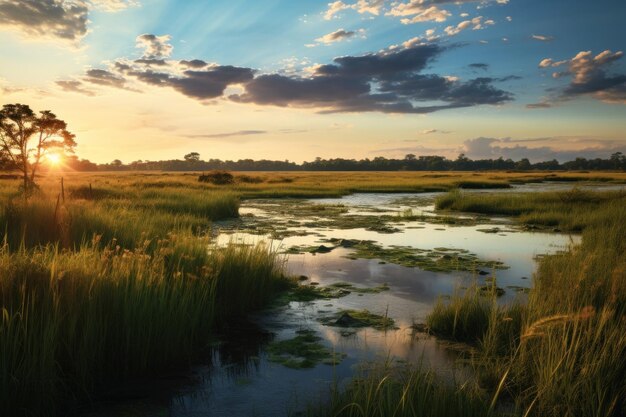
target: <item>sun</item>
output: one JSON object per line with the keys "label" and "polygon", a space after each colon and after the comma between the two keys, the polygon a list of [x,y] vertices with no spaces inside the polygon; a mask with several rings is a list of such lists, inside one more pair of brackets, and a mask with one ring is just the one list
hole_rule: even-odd
{"label": "sun", "polygon": [[46,155],[47,162],[51,165],[54,166],[58,166],[61,162],[61,155],[54,153],[52,154],[50,154]]}

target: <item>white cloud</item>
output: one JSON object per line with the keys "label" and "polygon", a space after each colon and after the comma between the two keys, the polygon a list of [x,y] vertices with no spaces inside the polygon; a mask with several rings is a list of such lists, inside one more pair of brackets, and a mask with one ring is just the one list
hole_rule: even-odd
{"label": "white cloud", "polygon": [[542,35],[538,35],[535,34],[531,35],[531,38],[539,41],[546,42],[552,41],[555,38],[552,36]]}
{"label": "white cloud", "polygon": [[328,9],[324,13],[324,19],[329,20],[335,17],[341,11],[349,9],[355,10],[360,14],[368,13],[372,15],[379,15],[384,4],[384,0],[359,0],[353,4],[348,4],[341,1],[336,1],[328,4]]}
{"label": "white cloud", "polygon": [[410,2],[397,4],[388,11],[385,15],[404,17],[401,21],[404,24],[408,24],[427,21],[444,22],[452,13],[432,5],[428,7],[424,5],[424,0],[411,0]]}
{"label": "white cloud", "polygon": [[336,1],[328,4],[328,8],[324,14],[324,18],[325,20],[329,20],[333,18],[338,13],[343,10],[348,9],[351,7],[351,6],[341,1]]}
{"label": "white cloud", "polygon": [[472,26],[472,22],[470,20],[466,20],[459,23],[458,25],[454,26],[447,26],[444,30],[444,32],[450,36],[452,36],[456,35],[462,31],[471,27]]}

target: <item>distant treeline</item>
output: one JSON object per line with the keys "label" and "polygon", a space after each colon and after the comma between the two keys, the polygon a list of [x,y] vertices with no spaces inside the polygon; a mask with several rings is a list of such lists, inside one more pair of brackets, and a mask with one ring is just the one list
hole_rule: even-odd
{"label": "distant treeline", "polygon": [[[359,160],[338,158],[328,159],[317,158],[313,161],[300,164],[286,160],[282,161],[242,159],[236,161],[215,159],[202,160],[197,152],[193,152],[180,159],[156,161],[136,161],[125,164],[118,159],[106,164],[98,164],[72,156],[65,159],[67,168],[79,171],[204,171],[215,170],[252,171],[398,171],[402,170],[413,171],[469,171],[494,170],[626,170],[626,156],[621,152],[613,153],[608,159],[594,158],[596,159],[577,158],[572,161],[561,163],[554,159],[550,161],[532,163],[526,158],[517,161],[502,158],[472,160],[461,154],[454,161],[441,156],[416,156],[410,153],[401,159],[390,159],[383,157],[367,158]],[[5,168],[9,168],[5,163]]]}

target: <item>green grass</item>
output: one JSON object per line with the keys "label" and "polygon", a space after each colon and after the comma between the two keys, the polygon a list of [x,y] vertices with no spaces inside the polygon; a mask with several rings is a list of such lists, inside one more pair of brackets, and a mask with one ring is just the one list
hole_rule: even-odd
{"label": "green grass", "polygon": [[431,371],[424,370],[420,366],[412,367],[394,367],[389,362],[364,371],[351,382],[346,389],[334,389],[329,406],[309,408],[309,416],[354,417],[487,417],[504,416],[504,414],[490,410],[489,405],[483,396],[470,385],[453,383],[444,383]]}
{"label": "green grass", "polygon": [[483,301],[471,291],[437,307],[429,318],[429,323],[441,335],[475,343],[480,349],[473,361],[481,383],[493,393],[494,401],[505,396],[513,399],[526,416],[622,416],[626,407],[626,304],[626,209],[623,194],[574,191],[570,193],[554,193],[493,196],[452,194],[442,198],[439,206],[490,214],[515,211],[521,222],[544,220],[550,215],[558,227],[583,230],[582,243],[566,252],[543,257],[539,263],[527,304],[501,307]]}
{"label": "green grass", "polygon": [[626,204],[626,193],[619,191],[608,191],[604,192],[584,191],[575,188],[568,191],[556,192],[528,193],[493,194],[475,194],[458,191],[452,191],[436,199],[436,209],[469,212],[490,215],[500,215],[517,216],[518,221],[522,224],[552,227],[556,227],[562,230],[579,231],[588,226],[594,226],[603,219],[611,216],[616,207]]}
{"label": "green grass", "polygon": [[0,235],[4,236],[0,251],[0,414],[9,416],[46,416],[65,415],[117,381],[133,377],[151,375],[171,366],[188,366],[200,352],[208,348],[211,336],[220,323],[266,305],[280,292],[292,285],[292,281],[283,276],[283,260],[265,245],[213,247],[208,237],[211,221],[238,216],[239,197],[231,192],[208,190],[178,190],[170,187],[128,187],[105,184],[75,187],[66,183],[65,199],[52,188],[42,187],[41,192],[26,202],[14,194],[6,193],[0,204]]}

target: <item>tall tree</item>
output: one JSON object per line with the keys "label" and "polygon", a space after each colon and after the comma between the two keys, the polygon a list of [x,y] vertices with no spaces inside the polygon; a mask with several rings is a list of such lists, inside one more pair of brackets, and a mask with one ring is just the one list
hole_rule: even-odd
{"label": "tall tree", "polygon": [[66,122],[57,118],[51,111],[41,111],[38,116],[28,105],[18,104],[6,104],[0,111],[0,152],[11,161],[12,165],[22,173],[23,179],[23,186],[25,193],[30,192],[35,184],[36,173],[44,156],[51,150],[56,149],[71,152],[76,145],[75,136],[67,130]]}

